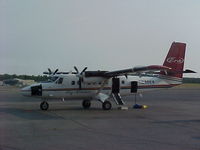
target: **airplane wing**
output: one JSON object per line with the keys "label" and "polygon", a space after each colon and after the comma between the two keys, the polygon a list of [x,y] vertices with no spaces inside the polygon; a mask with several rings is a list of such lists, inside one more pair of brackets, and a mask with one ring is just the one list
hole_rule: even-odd
{"label": "airplane wing", "polygon": [[128,69],[119,70],[106,72],[104,74],[105,77],[114,77],[122,75],[126,75],[132,73],[138,73],[138,74],[146,72],[150,72],[163,71],[168,71],[172,69],[169,67],[157,65],[149,65],[151,66],[136,67]]}
{"label": "airplane wing", "polygon": [[165,66],[153,65],[149,65],[151,66],[136,67],[128,69],[112,71],[96,71],[98,72],[89,71],[86,73],[87,77],[91,76],[95,77],[93,76],[98,76],[105,77],[105,78],[102,85],[101,86],[98,90],[94,98],[99,99],[102,101],[105,101],[108,97],[109,99],[109,95],[108,95],[101,93],[101,92],[105,86],[107,81],[109,80],[109,78],[115,77],[117,76],[126,75],[134,73],[138,73],[138,74],[146,72],[150,72],[163,71],[168,71],[172,69],[170,68]]}

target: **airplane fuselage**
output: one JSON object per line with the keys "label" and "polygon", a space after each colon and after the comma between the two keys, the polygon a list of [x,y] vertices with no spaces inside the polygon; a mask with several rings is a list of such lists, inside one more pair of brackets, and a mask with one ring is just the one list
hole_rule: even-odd
{"label": "airplane fuselage", "polygon": [[[100,89],[101,89],[101,93],[102,93],[109,96],[112,94],[113,86],[113,82],[112,78],[106,80],[105,78],[101,77],[90,77],[86,79],[84,79],[81,87],[80,89],[79,82],[79,77],[73,74],[69,74],[67,75],[59,76],[57,80],[52,82],[40,83],[27,87],[23,89],[22,90],[23,95],[28,96],[34,96],[39,98],[48,99],[82,99],[89,99],[91,100],[96,98],[96,96]],[[118,76],[119,82],[119,92],[121,96],[124,96],[133,94],[131,91],[131,82],[135,81],[135,82],[139,83],[137,88],[139,93],[140,92],[147,91],[162,88],[169,88],[178,85],[182,83],[182,80],[180,79],[170,77],[158,75],[151,76],[153,75],[149,76]],[[34,87],[41,86],[41,90],[37,93],[37,92],[34,93],[32,88],[30,87]],[[60,83],[59,80],[63,80]]]}
{"label": "airplane fuselage", "polygon": [[48,104],[46,101],[50,99],[63,99],[67,100],[78,99],[84,100],[82,104],[84,108],[89,108],[91,104],[90,101],[93,100],[99,100],[102,104],[102,108],[105,110],[109,110],[112,106],[108,99],[112,97],[117,104],[121,106],[125,104],[121,97],[122,96],[130,95],[145,91],[164,88],[168,88],[182,84],[183,73],[194,73],[194,71],[189,70],[183,71],[184,66],[186,43],[173,42],[165,59],[163,65],[152,65],[136,67],[126,69],[111,71],[86,71],[88,67],[85,67],[80,73],[77,68],[78,67],[74,67],[76,72],[66,73],[62,72],[58,72],[57,68],[53,73],[49,68],[48,71],[43,73],[48,74],[52,77],[49,82],[40,83],[26,87],[22,89],[22,94],[25,96],[31,96],[41,98],[44,100],[39,107],[43,110],[48,110]]}

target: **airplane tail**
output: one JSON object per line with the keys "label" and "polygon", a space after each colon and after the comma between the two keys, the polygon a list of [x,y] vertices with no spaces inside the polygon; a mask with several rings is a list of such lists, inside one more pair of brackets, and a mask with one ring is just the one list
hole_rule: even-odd
{"label": "airplane tail", "polygon": [[169,76],[173,77],[182,78],[183,76],[183,72],[185,56],[186,45],[185,43],[173,42],[170,48],[166,58],[163,64],[163,66],[166,66],[171,68],[171,70],[166,72],[162,71],[161,70],[160,74]]}

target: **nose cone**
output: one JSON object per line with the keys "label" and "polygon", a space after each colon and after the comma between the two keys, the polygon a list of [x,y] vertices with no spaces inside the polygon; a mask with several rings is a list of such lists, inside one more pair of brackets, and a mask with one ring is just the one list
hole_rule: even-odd
{"label": "nose cone", "polygon": [[31,96],[31,86],[28,86],[21,89],[21,94],[24,96]]}

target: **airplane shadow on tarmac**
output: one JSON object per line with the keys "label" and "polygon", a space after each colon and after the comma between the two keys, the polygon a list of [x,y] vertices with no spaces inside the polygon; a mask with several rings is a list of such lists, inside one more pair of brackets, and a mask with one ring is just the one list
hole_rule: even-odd
{"label": "airplane shadow on tarmac", "polygon": [[43,113],[42,111],[34,110],[27,110],[15,108],[0,108],[0,112],[3,113],[9,114],[23,119],[32,120],[50,120],[55,119],[53,120],[60,119],[64,119],[60,116],[57,116],[52,114],[51,116],[51,114]]}
{"label": "airplane shadow on tarmac", "polygon": [[97,112],[106,113],[114,110],[115,109],[106,111],[101,109],[102,108],[91,108],[88,110],[86,110],[81,107],[69,107],[65,108],[52,108],[46,111],[45,111],[38,109],[30,109],[12,108],[0,108],[0,113],[10,114],[10,115],[18,117],[23,119],[32,120],[64,120],[65,118],[59,115],[57,115],[57,112],[62,112],[71,113],[75,112],[77,113],[81,113],[85,112],[87,114],[91,112]]}
{"label": "airplane shadow on tarmac", "polygon": [[179,120],[165,121],[158,121],[155,123],[185,123],[183,124],[190,123],[200,123],[200,120],[196,119],[192,120]]}

